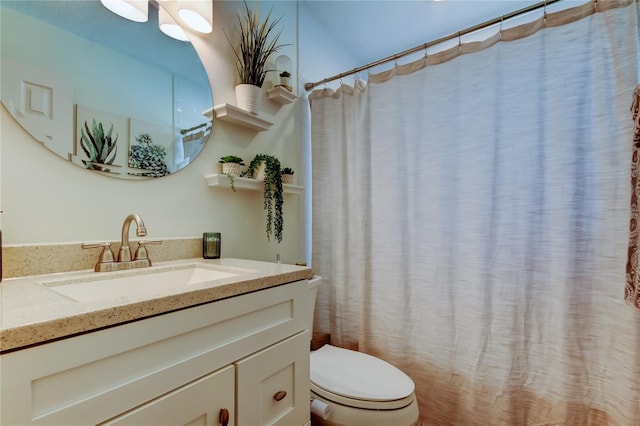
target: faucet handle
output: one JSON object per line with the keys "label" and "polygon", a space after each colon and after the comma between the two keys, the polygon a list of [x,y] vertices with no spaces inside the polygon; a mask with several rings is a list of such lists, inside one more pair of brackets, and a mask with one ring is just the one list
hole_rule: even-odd
{"label": "faucet handle", "polygon": [[114,255],[111,249],[111,243],[107,242],[102,243],[82,243],[81,246],[84,249],[99,248],[103,249],[99,256],[98,262],[95,266],[95,270],[99,272],[105,270],[103,264],[113,264],[115,261]]}
{"label": "faucet handle", "polygon": [[143,260],[148,259],[148,254],[145,245],[150,244],[162,244],[162,240],[141,240],[139,241],[138,242],[138,246],[135,252],[134,259],[135,260]]}

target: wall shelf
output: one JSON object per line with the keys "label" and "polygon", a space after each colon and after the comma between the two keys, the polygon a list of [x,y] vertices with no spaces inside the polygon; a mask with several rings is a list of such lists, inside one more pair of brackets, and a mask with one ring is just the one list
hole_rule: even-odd
{"label": "wall shelf", "polygon": [[270,100],[271,100],[282,105],[287,104],[293,102],[297,97],[290,91],[281,86],[277,86],[267,90],[267,94]]}
{"label": "wall shelf", "polygon": [[256,115],[250,113],[235,106],[226,103],[215,106],[211,109],[207,110],[203,113],[206,116],[212,116],[212,112],[214,112],[217,119],[238,125],[258,131],[262,131],[266,130],[273,125],[273,122],[267,120]]}
{"label": "wall shelf", "polygon": [[[264,186],[263,181],[250,178],[234,177],[234,185],[237,190],[263,191]],[[224,174],[212,174],[204,176],[207,183],[207,185],[211,187],[225,187],[230,189],[229,177]],[[284,193],[295,194],[300,194],[304,191],[304,187],[302,186],[291,184],[283,184]]]}

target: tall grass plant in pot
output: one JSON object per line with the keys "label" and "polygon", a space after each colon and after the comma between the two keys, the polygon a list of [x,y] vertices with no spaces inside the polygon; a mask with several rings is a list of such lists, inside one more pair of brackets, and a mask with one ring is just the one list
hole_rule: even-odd
{"label": "tall grass plant in pot", "polygon": [[285,44],[278,44],[282,31],[275,30],[282,17],[272,20],[270,10],[264,21],[260,21],[256,13],[245,2],[242,15],[238,16],[240,39],[237,45],[232,42],[225,30],[225,35],[232,47],[236,60],[236,68],[238,75],[238,84],[236,88],[236,103],[238,107],[253,114],[258,114],[262,95],[262,88],[267,72],[272,71],[267,68],[267,62],[270,56],[277,52]]}

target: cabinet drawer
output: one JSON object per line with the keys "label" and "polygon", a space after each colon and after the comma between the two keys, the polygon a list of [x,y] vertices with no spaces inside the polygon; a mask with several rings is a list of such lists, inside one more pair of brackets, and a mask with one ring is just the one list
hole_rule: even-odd
{"label": "cabinet drawer", "polygon": [[[180,425],[191,426],[203,426],[234,425],[234,403],[235,387],[234,366],[229,366],[223,369],[199,379],[133,410],[104,423],[101,425],[118,426],[130,425],[134,426],[145,425],[164,426],[176,426]],[[226,416],[222,413],[226,409]]]}
{"label": "cabinet drawer", "polygon": [[261,351],[236,363],[237,371],[237,426],[274,425],[305,425],[309,420],[310,415],[309,404],[310,399],[309,386],[309,345],[310,337],[309,332],[305,331]]}

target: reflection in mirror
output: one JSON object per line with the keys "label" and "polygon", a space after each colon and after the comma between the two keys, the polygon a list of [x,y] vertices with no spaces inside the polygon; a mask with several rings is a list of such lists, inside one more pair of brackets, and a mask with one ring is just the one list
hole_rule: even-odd
{"label": "reflection in mirror", "polygon": [[[61,157],[77,165],[110,176],[131,179],[158,177],[174,173],[188,165],[202,150],[211,132],[211,118],[202,114],[213,106],[208,77],[191,43],[170,38],[159,30],[158,11],[161,6],[154,0],[149,4],[149,20],[144,23],[133,22],[118,16],[108,10],[97,0],[67,0],[19,1],[1,0],[0,5],[0,50],[2,65],[0,96],[5,108],[36,140]],[[163,22],[172,17],[162,13]]]}

